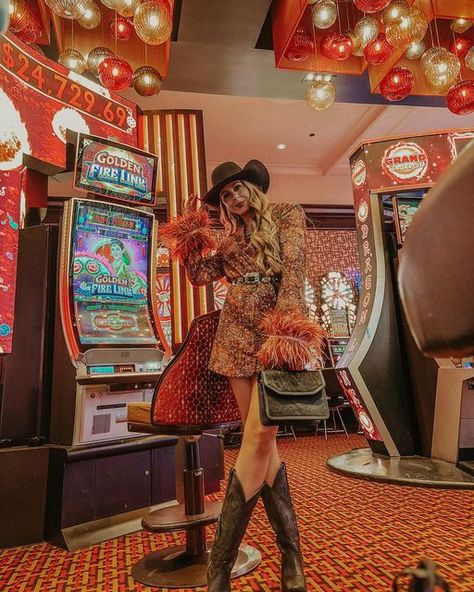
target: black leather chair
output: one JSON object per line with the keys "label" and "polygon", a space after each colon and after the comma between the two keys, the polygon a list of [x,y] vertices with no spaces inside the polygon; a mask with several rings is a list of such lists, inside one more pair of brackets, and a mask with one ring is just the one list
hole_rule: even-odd
{"label": "black leather chair", "polygon": [[472,141],[426,195],[410,226],[400,257],[398,277],[401,298],[410,329],[419,348],[426,355],[432,357],[461,357],[474,355],[474,145]]}

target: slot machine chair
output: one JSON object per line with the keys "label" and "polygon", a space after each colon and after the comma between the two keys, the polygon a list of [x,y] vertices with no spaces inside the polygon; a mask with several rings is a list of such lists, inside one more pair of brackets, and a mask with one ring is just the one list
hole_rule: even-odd
{"label": "slot machine chair", "polygon": [[411,332],[420,350],[428,357],[461,357],[474,355],[474,308],[473,304],[474,284],[474,142],[471,142],[433,188],[428,192],[411,224],[403,247],[398,276],[401,298]]}
{"label": "slot machine chair", "polygon": [[[328,402],[332,427],[328,429],[328,420],[322,420],[323,422],[324,435],[326,440],[328,439],[328,433],[345,433],[346,437],[349,438],[345,424],[340,410],[351,406],[343,392],[340,385],[334,368],[323,368],[321,369],[326,385],[325,390]],[[316,425],[315,434],[313,435],[317,436],[321,424],[320,420]],[[337,423],[336,414],[339,419],[342,429],[337,429]]]}
{"label": "slot machine chair", "polygon": [[[175,356],[165,369],[156,386],[152,403],[131,403],[128,407],[128,423],[130,431],[167,435],[179,435],[184,442],[185,451],[184,482],[184,503],[152,512],[143,518],[142,527],[152,533],[186,530],[186,546],[162,549],[145,557],[132,568],[132,575],[135,580],[149,586],[186,588],[205,585],[208,556],[205,527],[218,521],[223,502],[212,501],[205,504],[204,495],[204,472],[200,464],[198,441],[203,431],[239,425],[240,415],[230,384],[226,378],[208,370],[208,362],[221,311],[215,311],[194,319],[183,343]],[[242,545],[231,577],[237,577],[254,569],[260,561],[260,553],[251,547]]]}

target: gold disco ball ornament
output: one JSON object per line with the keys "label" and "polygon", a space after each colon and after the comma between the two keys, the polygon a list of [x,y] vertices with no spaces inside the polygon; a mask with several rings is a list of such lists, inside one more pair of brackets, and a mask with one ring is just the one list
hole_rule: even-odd
{"label": "gold disco ball ornament", "polygon": [[352,40],[354,47],[352,54],[352,55],[357,56],[363,56],[364,54],[364,47],[362,47],[361,40],[352,30],[347,32],[347,34]]}
{"label": "gold disco ball ornament", "polygon": [[405,54],[408,59],[415,60],[419,58],[424,54],[426,50],[426,44],[422,41],[414,42],[410,44]]}
{"label": "gold disco ball ornament", "polygon": [[139,5],[134,14],[134,25],[138,36],[146,43],[152,45],[156,45],[161,44],[167,41],[171,34],[172,28],[172,19],[169,8],[166,0],[146,0],[144,3]]}
{"label": "gold disco ball ornament", "polygon": [[101,0],[102,4],[103,4],[108,8],[114,11],[115,11],[119,12],[124,6],[126,1],[122,0]]}
{"label": "gold disco ball ornament", "polygon": [[83,56],[80,52],[74,49],[68,49],[59,55],[58,60],[59,63],[69,69],[81,75],[85,70],[87,66],[87,62]]}
{"label": "gold disco ball ornament", "polygon": [[428,82],[433,88],[441,91],[455,82],[459,74],[461,65],[458,57],[453,54],[443,47],[433,47],[425,52],[421,58],[420,65],[423,74]]}
{"label": "gold disco ball ornament", "polygon": [[467,31],[471,27],[473,23],[470,20],[462,18],[458,18],[458,19],[452,21],[450,25],[451,30],[457,33],[461,34]]}
{"label": "gold disco ball ornament", "polygon": [[466,56],[465,59],[465,66],[471,70],[474,70],[474,45],[469,51]]}
{"label": "gold disco ball ornament", "polygon": [[135,71],[133,76],[132,85],[137,93],[142,96],[151,96],[156,95],[161,91],[163,84],[161,76],[156,68],[149,66],[142,66]]}
{"label": "gold disco ball ornament", "polygon": [[386,26],[396,24],[403,17],[408,15],[410,10],[409,6],[405,0],[394,0],[382,13],[382,23]]}
{"label": "gold disco ball ornament", "polygon": [[327,109],[335,102],[336,93],[334,85],[331,81],[323,80],[318,80],[311,83],[308,88],[307,93],[306,100],[309,106],[318,111],[322,111]]}
{"label": "gold disco ball ornament", "polygon": [[77,19],[83,16],[90,4],[90,0],[45,0],[47,4],[56,15],[66,19]]}
{"label": "gold disco ball ornament", "polygon": [[126,17],[132,17],[140,3],[140,0],[122,0],[120,7],[117,10],[120,15]]}
{"label": "gold disco ball ornament", "polygon": [[402,17],[395,23],[386,26],[386,33],[387,41],[394,47],[400,49],[406,48],[412,43],[421,41],[425,35],[428,28],[428,22],[423,12],[416,7],[412,7],[407,15]]}
{"label": "gold disco ball ornament", "polygon": [[358,39],[359,43],[357,44],[358,48],[362,50],[362,54],[364,49],[366,45],[377,38],[379,31],[379,26],[377,20],[373,17],[364,17],[355,24],[353,32],[355,37]]}
{"label": "gold disco ball ornament", "polygon": [[78,22],[83,28],[88,29],[94,29],[100,24],[101,20],[101,12],[99,7],[95,2],[91,1],[87,7],[85,12],[82,16],[78,18]]}
{"label": "gold disco ball ornament", "polygon": [[338,14],[337,7],[336,3],[332,0],[320,0],[315,4],[313,5],[312,12],[312,20],[315,27],[319,29],[325,29],[329,28],[336,22]]}
{"label": "gold disco ball ornament", "polygon": [[114,55],[112,51],[106,47],[98,46],[100,47],[93,48],[89,53],[87,57],[87,68],[91,73],[97,77],[99,76],[99,67],[103,60]]}

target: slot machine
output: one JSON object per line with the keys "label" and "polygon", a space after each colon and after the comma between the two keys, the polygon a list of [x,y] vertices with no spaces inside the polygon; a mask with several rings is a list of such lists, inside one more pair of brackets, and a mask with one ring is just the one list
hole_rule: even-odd
{"label": "slot machine", "polygon": [[77,139],[75,186],[88,194],[88,199],[74,198],[66,202],[60,228],[52,388],[50,441],[57,444],[76,445],[130,438],[136,435],[127,430],[126,411],[128,402],[151,400],[154,385],[161,374],[164,353],[169,350],[161,327],[156,300],[155,256],[157,251],[157,224],[151,209],[155,199],[156,157],[140,150],[81,133]]}
{"label": "slot machine", "polygon": [[397,138],[369,141],[357,149],[350,158],[362,279],[361,291],[355,327],[348,344],[336,367],[339,381],[352,405],[372,452],[390,457],[419,455],[456,463],[474,451],[474,420],[471,416],[473,370],[462,366],[461,361],[427,359],[419,352],[408,329],[401,309],[396,281],[398,262],[403,255],[403,242],[411,221],[427,191],[456,157],[459,151],[474,138],[473,130],[429,132],[406,138]]}

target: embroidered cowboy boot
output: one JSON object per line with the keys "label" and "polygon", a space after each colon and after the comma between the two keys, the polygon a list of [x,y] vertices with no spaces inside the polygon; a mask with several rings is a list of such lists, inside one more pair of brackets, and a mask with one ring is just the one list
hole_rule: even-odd
{"label": "embroidered cowboy boot", "polygon": [[230,578],[231,571],[238,555],[238,550],[253,510],[261,493],[261,488],[247,501],[241,484],[233,468],[230,473],[227,489],[219,520],[215,538],[210,554],[207,571],[208,592],[231,592]]}
{"label": "embroidered cowboy boot", "polygon": [[303,561],[300,549],[299,536],[296,517],[291,500],[285,464],[282,462],[272,487],[266,484],[262,487],[261,495],[271,525],[277,536],[277,544],[281,552],[281,582],[282,592],[307,592],[303,566]]}

